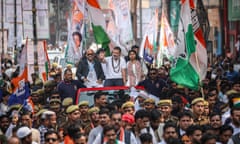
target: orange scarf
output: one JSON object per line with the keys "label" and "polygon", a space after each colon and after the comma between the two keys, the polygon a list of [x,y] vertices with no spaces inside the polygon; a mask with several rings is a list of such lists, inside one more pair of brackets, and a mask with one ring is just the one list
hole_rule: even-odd
{"label": "orange scarf", "polygon": [[74,144],[74,142],[68,135],[64,137],[64,144]]}

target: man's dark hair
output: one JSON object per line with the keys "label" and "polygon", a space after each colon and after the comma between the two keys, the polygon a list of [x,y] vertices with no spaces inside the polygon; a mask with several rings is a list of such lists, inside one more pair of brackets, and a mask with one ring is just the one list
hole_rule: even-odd
{"label": "man's dark hair", "polygon": [[178,116],[179,120],[184,117],[194,118],[193,117],[193,115],[191,111],[184,111],[178,114]]}
{"label": "man's dark hair", "polygon": [[205,124],[207,125],[203,125],[202,128],[202,132],[204,133],[210,130],[214,130],[214,128],[209,124]]}
{"label": "man's dark hair", "polygon": [[233,107],[230,112],[231,114],[232,116],[234,112],[235,111],[240,111],[240,107],[233,106]]}
{"label": "man's dark hair", "polygon": [[44,134],[44,138],[46,141],[47,136],[52,134],[56,134],[58,139],[59,139],[59,136],[57,131],[53,130],[49,130]]}
{"label": "man's dark hair", "polygon": [[72,70],[70,69],[65,69],[64,74],[64,76],[67,72],[71,72],[72,74]]}
{"label": "man's dark hair", "polygon": [[80,41],[82,40],[82,35],[78,32],[73,32],[72,34],[73,38],[76,34],[78,36]]}
{"label": "man's dark hair", "polygon": [[187,136],[191,136],[196,130],[198,130],[202,131],[202,129],[200,125],[192,125],[188,127],[186,131]]}
{"label": "man's dark hair", "polygon": [[142,134],[141,134],[139,138],[140,138],[141,143],[147,143],[145,142],[152,143],[152,135],[149,133],[144,133]]}
{"label": "man's dark hair", "polygon": [[25,109],[21,111],[21,117],[26,115],[30,115],[29,116],[32,120],[32,116],[33,116],[31,111],[25,110]]}
{"label": "man's dark hair", "polygon": [[4,114],[0,116],[0,120],[1,122],[3,118],[5,118],[9,119],[9,116],[6,114]]}
{"label": "man's dark hair", "polygon": [[212,112],[211,114],[210,112],[209,118],[211,121],[211,118],[215,116],[219,116],[221,120],[222,117],[221,114],[216,112]]}
{"label": "man's dark hair", "polygon": [[101,48],[96,51],[96,55],[98,55],[103,52],[105,52],[105,49],[103,48]]}
{"label": "man's dark hair", "polygon": [[234,131],[232,127],[233,126],[228,125],[224,125],[220,127],[220,130],[219,135],[220,135],[224,132],[228,130],[230,130],[233,134]]}
{"label": "man's dark hair", "polygon": [[137,45],[133,45],[131,48],[131,50],[135,49],[135,48],[139,49],[139,46]]}
{"label": "man's dark hair", "polygon": [[174,122],[168,121],[170,122],[166,122],[163,128],[164,133],[166,130],[167,129],[171,127],[175,129],[176,133],[177,131],[177,126]]}
{"label": "man's dark hair", "polygon": [[162,115],[163,114],[159,111],[155,109],[153,109],[150,113],[150,120],[153,121],[157,121]]}
{"label": "man's dark hair", "polygon": [[118,46],[117,46],[112,49],[117,50],[121,53],[121,48]]}
{"label": "man's dark hair", "polygon": [[150,71],[159,71],[155,68],[150,68],[149,72]]}
{"label": "man's dark hair", "polygon": [[217,140],[217,137],[214,135],[210,133],[207,133],[203,135],[201,139],[201,144],[205,144],[208,140],[214,139]]}
{"label": "man's dark hair", "polygon": [[105,114],[109,115],[110,111],[109,113],[109,109],[105,108],[101,108],[99,112],[99,115]]}
{"label": "man's dark hair", "polygon": [[136,110],[135,116],[135,120],[136,120],[140,118],[141,119],[145,117],[150,118],[150,116],[149,111],[148,113],[145,109],[141,109],[137,111]]}
{"label": "man's dark hair", "polygon": [[113,125],[107,125],[103,127],[103,134],[105,135],[108,131],[113,130],[116,132],[116,130]]}
{"label": "man's dark hair", "polygon": [[98,100],[102,95],[106,95],[106,93],[99,91],[95,93],[94,96],[94,100],[95,102],[97,98]]}
{"label": "man's dark hair", "polygon": [[76,135],[80,133],[80,128],[83,127],[79,124],[72,124],[67,128],[67,132],[69,136],[69,137],[73,139]]}
{"label": "man's dark hair", "polygon": [[122,115],[123,114],[119,111],[115,111],[117,110],[114,111],[110,113],[110,117],[111,119],[113,115],[118,114]]}

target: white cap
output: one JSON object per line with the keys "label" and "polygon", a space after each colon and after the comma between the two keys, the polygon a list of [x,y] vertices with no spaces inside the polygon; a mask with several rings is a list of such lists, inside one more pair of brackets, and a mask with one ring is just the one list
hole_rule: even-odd
{"label": "white cap", "polygon": [[28,127],[24,126],[25,127],[22,127],[17,130],[17,135],[19,139],[20,137],[20,139],[24,138],[30,134],[31,134],[31,131]]}
{"label": "white cap", "polygon": [[148,93],[144,91],[140,91],[138,95],[139,96],[146,99],[150,97],[149,96]]}

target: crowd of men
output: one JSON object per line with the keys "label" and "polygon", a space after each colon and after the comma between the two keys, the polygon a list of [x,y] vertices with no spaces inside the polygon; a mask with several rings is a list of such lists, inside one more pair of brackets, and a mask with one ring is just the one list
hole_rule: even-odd
{"label": "crowd of men", "polygon": [[[57,64],[53,64],[49,73],[49,81],[43,82],[36,73],[32,73],[32,81],[29,85],[31,90],[29,100],[32,103],[33,109],[25,108],[22,104],[8,105],[13,88],[11,82],[18,74],[18,69],[15,70],[11,61],[6,59],[3,63],[2,68],[4,83],[2,84],[0,110],[0,143],[17,144],[113,144],[222,144],[240,144],[240,85],[239,72],[235,71],[231,59],[219,57],[214,64],[209,67],[206,78],[202,82],[201,88],[197,91],[192,90],[171,81],[169,76],[170,64],[167,62],[159,68],[149,67],[138,55],[138,46],[133,46],[126,57],[121,57],[121,50],[118,46],[114,48],[111,56],[105,58],[105,53],[104,49],[99,49],[96,53],[94,50],[88,49],[77,65],[77,70],[75,74],[72,70],[72,66],[68,65],[64,68],[59,68]],[[127,95],[120,95],[121,99],[116,99],[109,103],[107,94],[101,91],[98,91],[92,95],[94,102],[93,106],[89,101],[76,101],[77,91],[80,88],[110,87],[111,86],[127,86],[132,87],[139,86],[144,87],[145,90],[138,90],[131,88],[131,92]]]}

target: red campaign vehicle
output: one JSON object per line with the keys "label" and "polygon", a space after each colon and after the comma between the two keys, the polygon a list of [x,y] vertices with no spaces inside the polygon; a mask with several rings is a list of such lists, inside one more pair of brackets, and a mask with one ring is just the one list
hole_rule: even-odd
{"label": "red campaign vehicle", "polygon": [[76,102],[74,102],[78,105],[80,101],[88,101],[90,106],[94,105],[94,95],[95,93],[100,91],[105,93],[107,97],[107,102],[110,103],[116,100],[124,98],[128,96],[129,96],[135,92],[139,92],[140,90],[144,90],[144,88],[139,86],[135,87],[134,92],[133,90],[132,92],[130,87],[122,86],[115,86],[111,87],[107,87],[89,88],[82,88],[78,89],[76,100]]}

